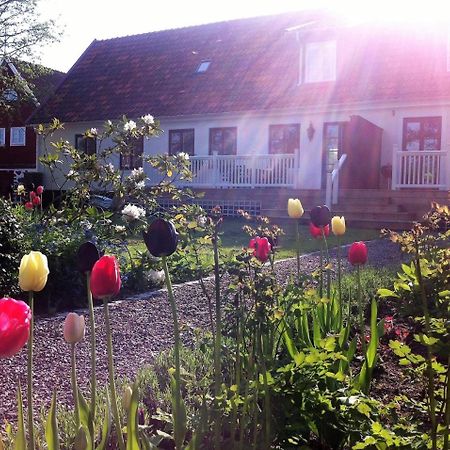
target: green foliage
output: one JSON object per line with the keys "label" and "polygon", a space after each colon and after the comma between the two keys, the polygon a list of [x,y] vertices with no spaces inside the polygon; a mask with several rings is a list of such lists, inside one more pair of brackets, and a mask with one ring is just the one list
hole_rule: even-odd
{"label": "green foliage", "polygon": [[17,208],[8,200],[0,198],[0,285],[1,295],[8,296],[15,296],[18,292],[18,287],[17,282],[20,260],[25,250],[24,237],[24,224],[20,209]]}

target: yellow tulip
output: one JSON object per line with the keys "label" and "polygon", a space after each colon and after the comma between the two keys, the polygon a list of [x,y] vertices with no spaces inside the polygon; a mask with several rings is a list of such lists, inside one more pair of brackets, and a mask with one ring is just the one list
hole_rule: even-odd
{"label": "yellow tulip", "polygon": [[84,338],[85,332],[85,321],[84,316],[72,312],[67,315],[63,325],[63,333],[65,341],[70,344],[75,344],[79,342]]}
{"label": "yellow tulip", "polygon": [[299,199],[294,199],[290,198],[288,201],[288,213],[289,217],[296,219],[298,219],[302,217],[304,213],[304,210],[301,203]]}
{"label": "yellow tulip", "polygon": [[31,251],[28,255],[24,255],[22,258],[19,269],[19,286],[24,291],[31,291],[38,292],[44,289],[47,282],[47,278],[49,273],[47,257],[40,252],[35,251]]}
{"label": "yellow tulip", "polygon": [[333,234],[336,236],[340,236],[344,235],[346,231],[346,227],[345,220],[344,216],[340,217],[338,216],[334,216],[331,221],[331,225]]}

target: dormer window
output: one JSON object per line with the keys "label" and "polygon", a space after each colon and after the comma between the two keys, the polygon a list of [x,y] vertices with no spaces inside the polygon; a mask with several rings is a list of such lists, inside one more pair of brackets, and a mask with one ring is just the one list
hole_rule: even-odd
{"label": "dormer window", "polygon": [[336,41],[307,42],[302,48],[300,62],[301,60],[301,66],[300,75],[301,73],[300,83],[307,83],[333,81],[336,81]]}
{"label": "dormer window", "polygon": [[196,73],[205,73],[208,69],[212,61],[206,60],[200,63],[197,68]]}

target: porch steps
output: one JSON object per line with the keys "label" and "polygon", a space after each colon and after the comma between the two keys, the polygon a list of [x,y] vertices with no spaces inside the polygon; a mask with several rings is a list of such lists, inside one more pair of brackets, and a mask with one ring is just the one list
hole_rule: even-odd
{"label": "porch steps", "polygon": [[[425,189],[412,189],[395,191],[384,189],[378,190],[340,190],[338,204],[333,206],[332,215],[344,215],[349,226],[380,229],[389,228],[398,230],[409,228],[413,221],[420,220],[424,213],[428,211],[433,201],[442,204],[450,204],[450,192]],[[305,209],[304,222],[308,222],[310,208],[324,203],[325,195],[323,191],[317,190],[298,190],[283,188],[239,188],[237,189],[214,189],[202,190],[206,193],[204,198],[213,201],[240,201],[251,200],[260,204],[260,214],[279,220],[287,219],[287,203],[289,198],[300,198]]]}

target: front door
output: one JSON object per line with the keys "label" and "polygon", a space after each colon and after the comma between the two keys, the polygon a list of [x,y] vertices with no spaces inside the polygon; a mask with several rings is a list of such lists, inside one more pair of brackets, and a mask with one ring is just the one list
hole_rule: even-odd
{"label": "front door", "polygon": [[324,124],[323,135],[322,171],[322,188],[325,189],[327,180],[327,173],[333,170],[335,164],[338,160],[341,153],[343,142],[343,136],[344,122],[330,122]]}

